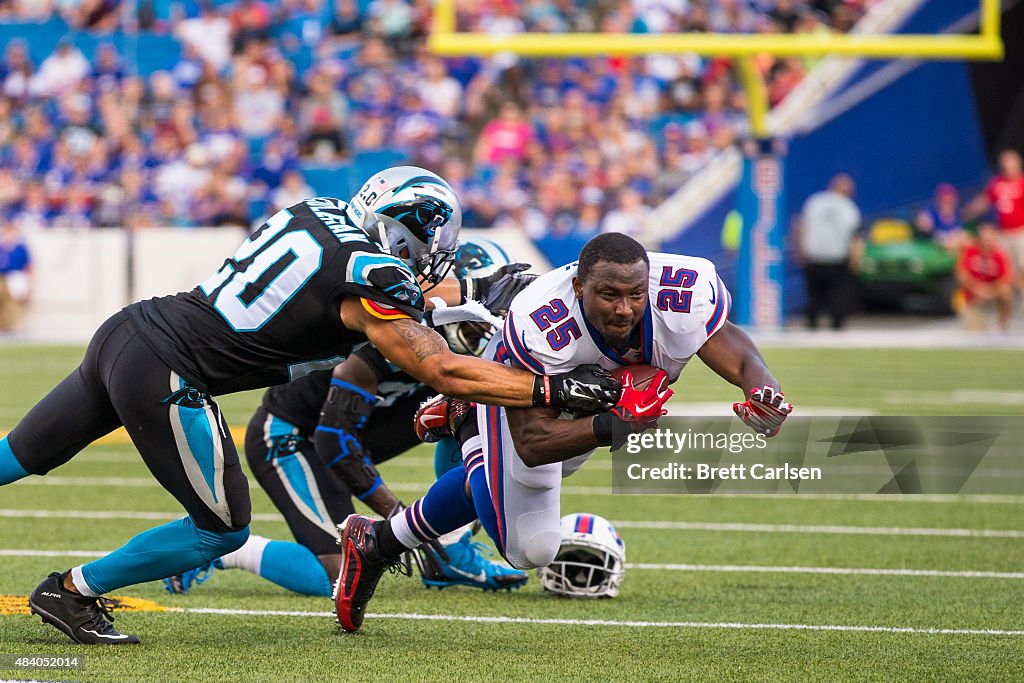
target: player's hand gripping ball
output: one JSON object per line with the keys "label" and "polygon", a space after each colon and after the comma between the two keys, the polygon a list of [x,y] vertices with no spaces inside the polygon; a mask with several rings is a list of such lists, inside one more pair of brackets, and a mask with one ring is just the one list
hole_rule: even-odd
{"label": "player's hand gripping ball", "polygon": [[448,437],[453,437],[468,416],[473,404],[464,400],[441,395],[437,395],[422,403],[414,416],[414,431],[420,440],[427,443],[434,443]]}
{"label": "player's hand gripping ball", "polygon": [[770,437],[777,435],[783,422],[793,410],[793,405],[786,402],[782,392],[769,385],[762,388],[756,388],[751,390],[748,400],[742,403],[733,403],[733,411],[746,424],[756,431]]}
{"label": "player's hand gripping ball", "polygon": [[632,431],[640,431],[656,426],[659,418],[667,413],[663,406],[670,399],[674,392],[669,387],[668,375],[664,370],[648,365],[633,365],[616,369],[611,375],[621,381],[623,386],[622,396],[612,411],[623,422],[629,423]]}

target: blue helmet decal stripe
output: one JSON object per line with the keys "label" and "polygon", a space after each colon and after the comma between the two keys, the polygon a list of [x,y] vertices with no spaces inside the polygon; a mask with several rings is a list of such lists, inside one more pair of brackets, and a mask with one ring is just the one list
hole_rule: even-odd
{"label": "blue helmet decal stripe", "polygon": [[440,183],[438,178],[424,175],[415,176],[407,180],[398,187],[394,189],[396,193],[412,186],[419,185],[432,185],[440,187],[446,190],[450,191],[449,187],[441,182]]}

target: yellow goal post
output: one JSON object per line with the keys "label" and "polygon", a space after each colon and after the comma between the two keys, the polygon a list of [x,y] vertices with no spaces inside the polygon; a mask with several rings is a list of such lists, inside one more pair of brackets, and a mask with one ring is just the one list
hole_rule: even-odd
{"label": "yellow goal post", "polygon": [[767,108],[763,82],[750,60],[756,55],[769,54],[780,56],[814,56],[833,55],[878,59],[913,58],[931,60],[1001,60],[1004,52],[1000,31],[1001,0],[980,0],[979,32],[971,35],[906,34],[884,35],[844,34],[836,35],[791,35],[696,33],[649,34],[572,33],[526,33],[502,35],[456,31],[455,0],[435,0],[433,29],[428,42],[429,50],[444,56],[488,55],[507,52],[526,57],[581,57],[611,55],[620,56],[691,53],[707,56],[728,56],[740,58],[740,71],[747,97],[753,133],[761,137],[767,134],[765,123]]}

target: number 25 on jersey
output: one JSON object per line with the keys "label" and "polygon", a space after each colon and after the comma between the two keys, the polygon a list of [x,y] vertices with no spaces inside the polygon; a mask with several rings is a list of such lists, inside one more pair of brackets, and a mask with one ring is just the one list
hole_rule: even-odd
{"label": "number 25 on jersey", "polygon": [[554,299],[547,305],[541,307],[531,313],[530,317],[537,325],[539,330],[543,331],[553,327],[546,335],[546,339],[551,349],[557,351],[563,349],[574,339],[579,339],[581,335],[580,328],[574,317],[569,317],[569,311],[562,299]]}

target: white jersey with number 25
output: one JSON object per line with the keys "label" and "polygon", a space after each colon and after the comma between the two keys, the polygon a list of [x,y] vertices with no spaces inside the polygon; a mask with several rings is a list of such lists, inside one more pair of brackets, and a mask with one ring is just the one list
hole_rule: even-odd
{"label": "white jersey with number 25", "polygon": [[567,265],[539,277],[514,299],[504,325],[502,337],[509,356],[515,364],[539,374],[563,373],[579,365],[595,363],[607,369],[638,363],[648,364],[666,370],[672,382],[676,380],[688,361],[716,331],[726,323],[732,300],[711,262],[701,258],[662,253],[650,253],[649,300],[636,340],[630,348],[611,348],[584,316],[581,302],[575,297],[572,282],[577,272],[577,262]]}

